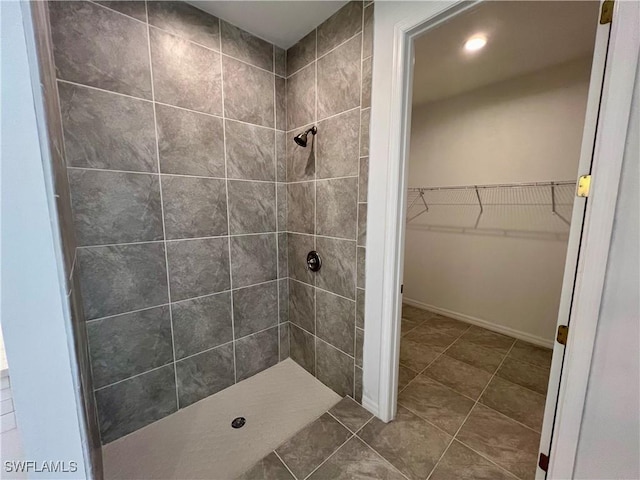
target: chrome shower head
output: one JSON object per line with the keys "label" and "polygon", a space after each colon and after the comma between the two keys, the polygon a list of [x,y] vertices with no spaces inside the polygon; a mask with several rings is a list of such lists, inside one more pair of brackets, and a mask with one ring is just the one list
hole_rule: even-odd
{"label": "chrome shower head", "polygon": [[307,145],[307,138],[309,133],[310,133],[315,136],[317,132],[317,126],[313,126],[304,132],[299,134],[294,137],[294,142],[298,145],[302,147],[306,147]]}

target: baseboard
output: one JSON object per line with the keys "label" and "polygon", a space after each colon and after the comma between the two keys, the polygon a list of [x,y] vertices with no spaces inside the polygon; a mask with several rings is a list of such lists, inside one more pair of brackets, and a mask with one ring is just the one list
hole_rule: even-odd
{"label": "baseboard", "polygon": [[516,338],[533,344],[548,348],[553,348],[554,342],[550,340],[524,332],[496,324],[483,319],[445,309],[424,303],[405,297],[403,297],[403,303],[430,311],[445,316],[488,329],[489,330]]}

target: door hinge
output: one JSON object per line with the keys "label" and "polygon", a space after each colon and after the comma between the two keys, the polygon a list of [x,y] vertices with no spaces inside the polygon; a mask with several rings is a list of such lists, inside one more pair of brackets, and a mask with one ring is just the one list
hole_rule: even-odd
{"label": "door hinge", "polygon": [[576,194],[579,197],[588,197],[590,192],[591,175],[584,175],[579,177],[577,189]]}
{"label": "door hinge", "polygon": [[608,24],[612,22],[613,13],[614,7],[614,0],[605,0],[602,5],[600,19],[599,24]]}
{"label": "door hinge", "polygon": [[549,459],[548,455],[541,453],[540,452],[539,456],[539,460],[538,465],[543,471],[547,472],[548,470]]}
{"label": "door hinge", "polygon": [[561,344],[566,346],[568,335],[568,326],[563,325],[559,325],[557,331],[557,339],[556,337],[557,342]]}

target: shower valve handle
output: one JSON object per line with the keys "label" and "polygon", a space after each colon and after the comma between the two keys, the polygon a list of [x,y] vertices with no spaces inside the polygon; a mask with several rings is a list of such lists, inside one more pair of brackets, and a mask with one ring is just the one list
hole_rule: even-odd
{"label": "shower valve handle", "polygon": [[309,270],[313,272],[318,272],[316,271],[320,270],[322,264],[321,259],[319,255],[316,251],[310,251],[307,256],[307,266]]}

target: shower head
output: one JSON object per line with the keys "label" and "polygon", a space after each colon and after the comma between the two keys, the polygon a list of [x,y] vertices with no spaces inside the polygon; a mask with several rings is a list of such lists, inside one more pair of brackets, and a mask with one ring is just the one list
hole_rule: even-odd
{"label": "shower head", "polygon": [[294,142],[298,145],[302,147],[306,147],[307,145],[307,137],[309,133],[310,133],[315,136],[317,132],[317,126],[313,126],[304,132],[299,134],[294,137]]}

